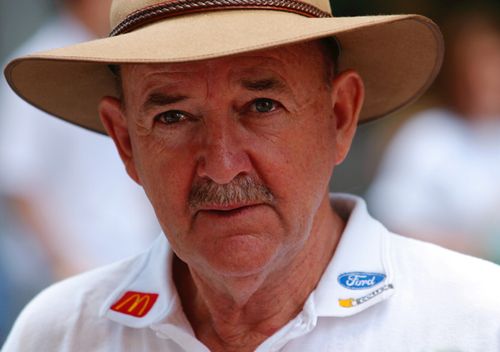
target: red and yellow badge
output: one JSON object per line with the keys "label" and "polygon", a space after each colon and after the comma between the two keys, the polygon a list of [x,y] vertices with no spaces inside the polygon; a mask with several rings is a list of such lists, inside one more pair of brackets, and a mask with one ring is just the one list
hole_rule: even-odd
{"label": "red and yellow badge", "polygon": [[121,313],[129,315],[140,318],[144,317],[151,309],[154,305],[158,297],[158,294],[137,292],[133,291],[128,291],[115,303],[111,306],[111,310]]}

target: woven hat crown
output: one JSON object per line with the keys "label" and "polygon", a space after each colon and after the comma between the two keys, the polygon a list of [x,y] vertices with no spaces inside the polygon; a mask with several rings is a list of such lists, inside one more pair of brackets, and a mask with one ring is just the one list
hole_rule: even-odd
{"label": "woven hat crown", "polygon": [[[110,22],[111,30],[113,30],[128,18],[142,10],[155,7],[164,4],[166,5],[171,4],[186,4],[188,5],[194,1],[188,0],[113,0],[110,12]],[[294,2],[299,2],[310,5],[331,15],[332,11],[328,0],[297,0]],[[226,5],[232,2],[234,5],[241,4],[242,7],[248,1],[242,0],[202,0],[198,2],[216,5]],[[266,5],[266,3],[273,2],[277,4],[285,3],[289,0],[278,0],[274,1],[258,0],[248,0],[249,3]]]}

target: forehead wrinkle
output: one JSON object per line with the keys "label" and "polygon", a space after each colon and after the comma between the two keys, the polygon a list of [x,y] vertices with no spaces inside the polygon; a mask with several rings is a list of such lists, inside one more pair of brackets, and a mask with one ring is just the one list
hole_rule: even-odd
{"label": "forehead wrinkle", "polygon": [[291,88],[286,76],[286,71],[282,74],[273,69],[265,68],[259,66],[248,68],[241,70],[233,70],[232,75],[230,78],[230,84],[248,91],[257,92],[266,92],[289,93],[291,92]]}
{"label": "forehead wrinkle", "polygon": [[140,96],[144,99],[148,92],[158,86],[168,89],[174,88],[181,83],[185,81],[186,76],[190,77],[195,76],[199,76],[201,69],[199,64],[177,63],[169,63],[164,64],[129,64],[124,66],[125,77],[128,77],[130,81],[134,82],[133,86],[140,88]]}
{"label": "forehead wrinkle", "polygon": [[293,101],[298,102],[297,92],[294,88],[293,82],[286,78],[286,72],[280,73],[274,70],[257,68],[255,69],[251,69],[238,74],[239,76],[232,82],[239,88],[251,92],[261,92],[272,93],[281,95],[282,94],[286,95],[293,99]]}
{"label": "forehead wrinkle", "polygon": [[148,75],[149,77],[144,77],[142,87],[140,87],[140,92],[141,98],[145,100],[151,93],[153,91],[160,91],[175,90],[181,87],[181,86],[186,80],[186,74],[176,73],[157,73]]}
{"label": "forehead wrinkle", "polygon": [[229,72],[231,84],[250,91],[274,91],[280,93],[291,93],[294,95],[289,79],[292,75],[288,74],[288,69],[293,69],[293,65],[287,63],[278,55],[269,55],[263,56],[255,54],[256,55],[247,55],[240,57],[246,60],[240,65],[231,65]]}
{"label": "forehead wrinkle", "polygon": [[141,114],[147,114],[151,110],[157,107],[163,107],[188,99],[188,96],[180,94],[166,94],[162,92],[150,92],[145,102],[141,106]]}
{"label": "forehead wrinkle", "polygon": [[[279,60],[269,57],[243,57],[251,60],[251,62],[245,62],[239,65],[231,64],[229,71],[229,75],[234,81],[235,77],[238,80],[242,78],[249,77],[257,74],[261,76],[265,75],[278,77],[283,80],[282,72],[284,67],[283,63]],[[254,58],[256,60],[252,60]]]}
{"label": "forehead wrinkle", "polygon": [[151,64],[127,64],[123,66],[130,69],[133,71],[140,71],[141,75],[146,77],[150,75],[161,74],[163,73],[168,74],[173,74],[177,73],[184,74],[190,74],[194,72],[200,71],[202,63],[157,63]]}
{"label": "forehead wrinkle", "polygon": [[260,91],[283,91],[287,90],[285,85],[282,81],[272,77],[268,78],[264,78],[260,79],[259,78],[253,79],[248,79],[244,78],[239,80],[239,84],[247,90],[259,92]]}

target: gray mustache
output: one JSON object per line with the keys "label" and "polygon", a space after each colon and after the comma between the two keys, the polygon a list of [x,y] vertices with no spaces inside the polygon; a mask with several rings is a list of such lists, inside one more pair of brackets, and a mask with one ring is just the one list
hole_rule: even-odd
{"label": "gray mustache", "polygon": [[216,205],[225,206],[237,203],[264,203],[269,204],[274,202],[274,196],[268,187],[258,180],[248,175],[239,175],[230,183],[221,185],[207,179],[200,180],[192,186],[189,196],[189,207],[194,211],[205,206]]}

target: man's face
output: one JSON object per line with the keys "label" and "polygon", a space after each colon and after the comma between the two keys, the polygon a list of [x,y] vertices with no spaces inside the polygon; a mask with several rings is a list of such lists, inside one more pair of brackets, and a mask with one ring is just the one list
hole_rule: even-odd
{"label": "man's face", "polygon": [[[128,65],[122,67],[125,106],[121,109],[123,116],[110,124],[122,132],[111,132],[132,177],[143,186],[155,209],[159,220],[175,253],[184,261],[198,270],[232,276],[243,276],[283,266],[302,249],[313,229],[321,221],[318,209],[328,203],[327,186],[334,166],[345,157],[356,123],[344,117],[346,108],[336,108],[337,101],[344,99],[334,83],[328,84],[324,58],[316,42],[211,60],[178,64]],[[101,115],[113,115],[106,111],[107,103],[101,104]],[[352,82],[360,77],[350,72]]]}

